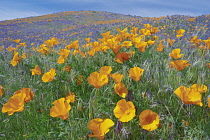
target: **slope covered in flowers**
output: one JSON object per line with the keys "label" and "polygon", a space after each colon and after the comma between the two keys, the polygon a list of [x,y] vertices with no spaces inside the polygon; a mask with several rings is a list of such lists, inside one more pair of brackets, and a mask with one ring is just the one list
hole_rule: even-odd
{"label": "slope covered in flowers", "polygon": [[93,139],[199,139],[209,139],[210,129],[209,115],[210,101],[210,94],[209,90],[210,82],[210,45],[209,24],[210,16],[206,15],[195,17],[177,15],[155,18],[139,17],[106,12],[86,11],[75,12],[71,11],[49,15],[0,22],[0,41],[1,45],[0,54],[0,123],[0,138],[5,139]]}

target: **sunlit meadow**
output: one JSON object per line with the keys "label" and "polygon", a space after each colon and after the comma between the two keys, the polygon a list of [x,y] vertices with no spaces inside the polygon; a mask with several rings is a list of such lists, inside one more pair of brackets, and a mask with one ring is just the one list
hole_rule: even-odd
{"label": "sunlit meadow", "polygon": [[198,139],[210,139],[210,50],[210,15],[206,15],[195,17],[177,15],[155,18],[151,18],[94,11],[83,11],[75,12],[71,11],[56,14],[5,21],[0,22],[0,116],[0,139],[69,139],[73,140],[94,139]]}

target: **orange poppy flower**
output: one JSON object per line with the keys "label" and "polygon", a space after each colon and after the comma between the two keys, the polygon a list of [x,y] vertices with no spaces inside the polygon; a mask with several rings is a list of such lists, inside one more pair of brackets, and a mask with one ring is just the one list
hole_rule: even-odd
{"label": "orange poppy flower", "polygon": [[146,29],[142,29],[138,31],[140,32],[140,34],[147,36],[147,35],[151,35],[151,34],[150,30]]}
{"label": "orange poppy flower", "polygon": [[1,84],[0,87],[0,96],[1,98],[4,93],[4,88]]}
{"label": "orange poppy flower", "polygon": [[65,63],[65,61],[68,56],[70,52],[70,50],[66,49],[60,49],[59,51],[61,52],[57,54],[61,55],[60,56],[57,61],[58,65],[59,64]]}
{"label": "orange poppy flower", "polygon": [[171,53],[168,55],[174,59],[178,59],[183,58],[181,57],[185,54],[180,54],[181,50],[180,48],[176,48],[178,49],[173,49]]}
{"label": "orange poppy flower", "polygon": [[70,52],[70,50],[66,49],[60,49],[59,51],[61,52],[57,54],[61,55],[59,56],[63,56],[63,58],[67,58]]}
{"label": "orange poppy flower", "polygon": [[140,52],[145,52],[146,48],[148,44],[148,43],[144,41],[139,41],[141,42],[137,42],[135,46],[135,47],[139,49]]}
{"label": "orange poppy flower", "polygon": [[135,114],[136,110],[134,104],[130,101],[126,102],[126,100],[124,99],[120,99],[122,100],[118,101],[116,106],[114,110],[114,114],[116,118],[117,118],[122,122],[127,122],[131,120],[135,117]]}
{"label": "orange poppy flower", "polygon": [[61,56],[57,59],[57,63],[60,64],[61,64],[65,63],[66,59],[65,57]]}
{"label": "orange poppy flower", "polygon": [[210,96],[209,94],[207,101],[208,99],[208,106],[210,109]]}
{"label": "orange poppy flower", "polygon": [[112,79],[114,80],[115,84],[120,83],[121,83],[122,79],[122,78],[125,76],[119,73],[114,73],[116,74],[111,74]]}
{"label": "orange poppy flower", "polygon": [[128,48],[131,46],[132,46],[132,42],[130,41],[124,41],[123,43],[122,41],[122,46],[126,46],[124,47]]}
{"label": "orange poppy flower", "polygon": [[119,63],[123,63],[124,61],[128,61],[130,58],[130,54],[129,54],[125,52],[119,52],[121,53],[117,53],[116,56],[116,60],[115,61]]}
{"label": "orange poppy flower", "polygon": [[150,29],[151,34],[154,34],[160,31],[158,28],[159,27],[152,27],[154,28]]}
{"label": "orange poppy flower", "polygon": [[45,46],[47,45],[43,44],[40,46],[42,48],[37,50],[37,51],[43,54],[45,54],[49,53],[50,50],[51,49]]}
{"label": "orange poppy flower", "polygon": [[165,46],[161,43],[157,45],[159,46],[156,48],[156,51],[160,51],[159,52],[163,51],[163,49]]}
{"label": "orange poppy flower", "polygon": [[115,92],[120,96],[120,97],[125,98],[128,93],[128,91],[124,84],[122,83],[118,83],[114,85]]}
{"label": "orange poppy flower", "polygon": [[41,70],[39,66],[37,64],[34,69],[30,69],[30,70],[32,73],[32,75],[41,75]]}
{"label": "orange poppy flower", "polygon": [[203,42],[204,42],[206,47],[208,48],[206,49],[210,49],[210,39],[206,40],[203,40]]}
{"label": "orange poppy flower", "polygon": [[16,66],[17,64],[21,59],[18,55],[19,53],[15,51],[14,50],[14,55],[12,60],[11,61],[12,66]]}
{"label": "orange poppy flower", "polygon": [[45,73],[44,74],[42,77],[42,81],[45,82],[49,82],[53,80],[55,75],[56,75],[56,73],[55,69],[51,68],[49,72]]}
{"label": "orange poppy flower", "polygon": [[10,52],[18,49],[19,48],[15,48],[11,46],[5,49],[9,51],[10,51]]}
{"label": "orange poppy flower", "polygon": [[181,30],[177,30],[176,33],[177,33],[176,37],[178,38],[182,37],[185,31],[184,29],[179,29]]}
{"label": "orange poppy flower", "polygon": [[90,129],[91,130],[93,134],[90,134],[87,136],[91,137],[95,137],[100,140],[103,140],[105,136],[105,134],[109,132],[109,128],[113,126],[114,124],[114,122],[110,119],[104,119],[96,118],[92,120],[88,123],[88,129]]}
{"label": "orange poppy flower", "polygon": [[139,117],[139,121],[140,125],[142,128],[143,129],[148,131],[152,131],[156,129],[160,126],[160,123],[158,114],[154,112],[149,109],[148,110],[144,110],[144,111],[140,113]]}
{"label": "orange poppy flower", "polygon": [[24,99],[24,103],[26,103],[30,101],[31,100],[33,100],[34,94],[33,90],[32,92],[30,88],[23,88],[19,90],[14,93],[15,94],[23,93],[26,94],[25,98]]}
{"label": "orange poppy flower", "polygon": [[102,68],[101,66],[99,73],[105,75],[109,76],[112,70],[112,67],[110,66],[103,66]]}
{"label": "orange poppy flower", "polygon": [[167,41],[170,47],[171,45],[172,47],[173,43],[177,40],[172,40],[169,38],[167,38]]}
{"label": "orange poppy flower", "polygon": [[201,106],[203,106],[203,103],[201,102],[202,96],[197,90],[188,88],[184,86],[181,86],[175,90],[174,93],[181,99],[184,104],[195,104]]}
{"label": "orange poppy flower", "polygon": [[147,43],[149,46],[153,45],[155,42],[156,41],[148,40]]}
{"label": "orange poppy flower", "polygon": [[67,94],[65,98],[65,99],[69,104],[70,102],[73,103],[75,102],[75,96],[74,92],[71,92]]}
{"label": "orange poppy flower", "polygon": [[71,66],[67,66],[65,67],[61,70],[66,70],[66,72],[70,72],[71,68]]}
{"label": "orange poppy flower", "polygon": [[51,107],[50,112],[50,116],[53,117],[58,117],[64,120],[68,119],[69,113],[69,111],[71,108],[70,104],[66,101],[65,102],[65,98],[61,98],[57,100],[56,99],[53,103],[54,105],[55,106]]}
{"label": "orange poppy flower", "polygon": [[22,59],[26,59],[27,57],[26,53],[23,53],[21,56]]}
{"label": "orange poppy flower", "polygon": [[8,112],[8,115],[11,115],[15,112],[22,112],[24,109],[24,100],[26,96],[26,94],[22,93],[18,93],[20,94],[15,94],[11,97],[10,98],[7,103],[4,104],[2,108],[2,113]]}
{"label": "orange poppy flower", "polygon": [[26,43],[19,43],[20,46],[25,47],[27,46]]}
{"label": "orange poppy flower", "polygon": [[89,84],[94,86],[95,88],[99,88],[104,85],[107,84],[108,84],[108,76],[103,74],[101,74],[97,72],[93,72],[93,74],[92,72],[88,78],[88,82]]}
{"label": "orange poppy flower", "polygon": [[179,72],[180,71],[187,67],[191,65],[191,64],[188,63],[188,60],[174,60],[176,61],[171,61],[170,63],[170,67],[172,68],[176,68]]}
{"label": "orange poppy flower", "polygon": [[79,49],[79,43],[78,45],[79,41],[77,40],[71,43],[64,48],[68,49]]}
{"label": "orange poppy flower", "polygon": [[53,46],[59,44],[59,43],[57,38],[52,38],[43,42],[47,45],[47,46],[52,48]]}
{"label": "orange poppy flower", "polygon": [[133,67],[135,68],[130,68],[129,73],[129,77],[136,81],[139,81],[144,71],[145,70],[138,67]]}
{"label": "orange poppy flower", "polygon": [[20,43],[21,40],[19,39],[15,39],[17,40],[11,40],[14,41],[16,43]]}

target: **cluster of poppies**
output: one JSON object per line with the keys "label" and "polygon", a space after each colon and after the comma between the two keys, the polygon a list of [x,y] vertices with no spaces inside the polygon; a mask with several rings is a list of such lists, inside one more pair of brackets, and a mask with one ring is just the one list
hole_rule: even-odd
{"label": "cluster of poppies", "polygon": [[[109,83],[109,77],[111,77],[114,81],[115,85],[114,86],[115,91],[120,97],[124,98],[129,95],[128,94],[128,90],[125,86],[121,81],[124,76],[123,74],[117,73],[111,74],[112,69],[111,66],[104,66],[100,68],[99,72],[92,72],[88,78],[88,83],[96,88],[99,88]],[[116,106],[113,111],[116,118],[118,118],[118,121],[123,122],[128,122],[133,119],[136,115],[136,110],[135,106],[132,101],[126,101],[126,99],[122,99],[117,102]],[[95,137],[99,139],[103,139],[105,134],[109,131],[109,128],[113,126],[114,122],[110,119],[106,118],[107,119],[95,118],[89,122],[88,127],[91,130],[93,134],[88,135],[91,137]],[[148,131],[152,131],[158,128],[160,124],[160,122],[158,114],[148,109],[149,110],[144,110],[139,116],[139,120],[140,126],[144,129]],[[130,68],[129,73],[129,77],[131,78],[135,81],[139,81],[144,71],[145,70],[138,67],[133,67],[135,68]]]}
{"label": "cluster of poppies", "polygon": [[187,67],[191,65],[191,64],[188,63],[188,60],[176,60],[178,59],[183,58],[181,57],[185,54],[180,54],[181,50],[180,48],[176,48],[178,49],[173,49],[171,53],[168,55],[171,57],[174,59],[175,59],[175,60],[170,62],[170,66],[171,68],[175,68],[179,71],[180,71]]}
{"label": "cluster of poppies", "polygon": [[[84,58],[89,57],[93,57],[96,53],[101,51],[105,53],[110,50],[114,53],[115,57],[114,63],[123,63],[130,60],[130,59],[135,53],[132,48],[129,52],[121,51],[126,49],[134,47],[141,53],[145,52],[147,47],[156,44],[157,46],[156,51],[163,51],[166,41],[170,47],[176,41],[170,39],[158,41],[158,36],[154,35],[156,33],[160,31],[157,27],[153,27],[149,24],[145,24],[143,29],[139,29],[135,26],[128,34],[128,27],[122,30],[118,29],[119,34],[111,36],[110,31],[100,34],[104,37],[92,43],[90,38],[85,38],[86,44],[80,47],[78,39],[64,47],[66,48],[58,51],[59,56],[56,63],[61,64],[65,63],[68,58],[69,54],[75,55],[78,54]],[[113,111],[114,116],[118,119],[119,122],[130,122],[136,115],[136,109],[134,103],[126,98],[129,92],[122,80],[126,76],[119,73],[112,73],[112,66],[102,66],[99,71],[92,72],[87,79],[89,84],[98,89],[105,85],[109,84],[112,79],[114,83],[113,87],[116,94],[123,98],[116,103],[116,106]],[[24,104],[33,99],[34,94],[30,88],[23,88],[20,90],[16,91],[12,97],[3,105],[2,110],[3,113],[8,112],[8,115],[11,115],[15,112],[20,112],[24,110]],[[189,88],[184,86],[177,88],[174,92],[181,100],[185,104],[195,104],[203,107],[202,98],[202,93],[207,92],[207,85],[195,84]],[[54,101],[50,111],[50,116],[54,117],[58,117],[64,120],[68,119],[69,112],[71,108],[70,102],[71,103],[75,102],[75,96],[73,92],[70,92],[67,96]],[[95,118],[88,123],[88,128],[93,132],[88,136],[100,139],[104,139],[105,135],[114,124],[112,120],[108,118],[104,119],[99,118]],[[139,115],[139,123],[143,130],[152,131],[156,129],[160,126],[160,119],[158,114],[149,109],[142,111]],[[170,62],[170,67],[180,71],[191,65],[187,60],[180,60],[184,54],[181,54],[181,49],[177,48],[172,50],[172,52],[168,55],[174,60]],[[52,37],[37,48],[32,48],[37,52],[41,53],[42,55],[46,55],[51,52],[54,52],[50,49],[54,46],[59,44],[58,39]],[[129,68],[129,77],[136,82],[140,80],[145,70],[138,67]],[[8,51],[14,51],[13,57],[11,61],[12,66],[16,66],[20,60],[26,58],[26,54],[19,55],[15,48],[9,47]],[[42,82],[48,82],[53,81],[57,71],[52,67],[50,70],[42,75]],[[195,45],[203,45],[205,49],[210,49],[210,39],[203,41],[193,36],[189,41]],[[32,75],[41,75],[42,73],[41,69],[37,64],[34,69],[30,69]],[[176,31],[178,39],[182,37],[185,31],[184,28]],[[67,66],[61,69],[70,72],[72,66]],[[4,92],[4,88],[0,84],[0,97]],[[77,79],[78,81],[78,85],[81,84],[82,76],[80,75]],[[20,40],[12,40],[15,42],[24,47],[24,44],[20,44]],[[210,97],[208,97],[208,107],[210,107]],[[210,68],[210,63],[206,63],[207,67]],[[83,47],[86,52],[79,50]]]}

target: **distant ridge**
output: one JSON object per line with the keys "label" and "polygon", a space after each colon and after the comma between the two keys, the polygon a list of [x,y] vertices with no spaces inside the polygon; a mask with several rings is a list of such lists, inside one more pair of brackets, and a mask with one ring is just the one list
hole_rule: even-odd
{"label": "distant ridge", "polygon": [[94,11],[88,10],[90,11],[69,11],[61,12],[50,14],[43,15],[39,16],[34,16],[22,18],[13,19],[9,20],[0,21],[1,22],[5,22],[17,20],[18,21],[25,21],[32,20],[30,19],[37,21],[35,20],[48,19],[52,18],[56,19],[57,18],[64,19],[69,16],[75,16],[75,18],[81,17],[90,16],[92,15],[93,16],[97,14],[99,18],[96,20],[105,20],[122,19],[127,19],[131,18],[136,17],[140,18],[142,16],[138,16],[126,15],[117,13],[102,11]]}

